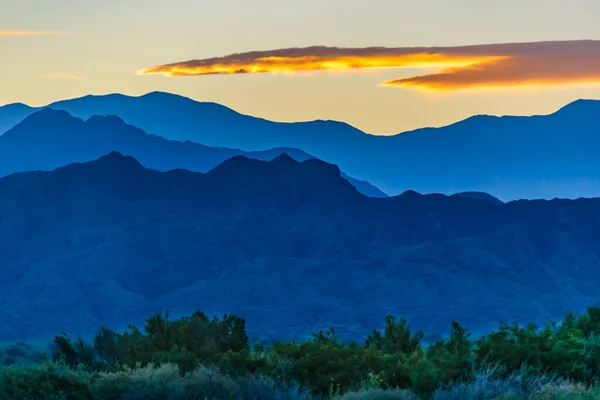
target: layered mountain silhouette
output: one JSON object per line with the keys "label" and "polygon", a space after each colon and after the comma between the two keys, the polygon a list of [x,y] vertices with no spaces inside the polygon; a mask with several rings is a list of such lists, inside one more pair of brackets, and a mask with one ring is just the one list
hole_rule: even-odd
{"label": "layered mountain silhouette", "polygon": [[[229,158],[239,155],[262,160],[270,160],[285,152],[296,160],[303,161],[314,157],[300,150],[288,148],[276,148],[263,151],[247,152],[235,149],[210,147],[188,141],[183,142],[165,139],[155,135],[149,135],[142,130],[127,124],[120,118],[114,115],[90,117],[87,121],[72,116],[65,111],[46,108],[32,114],[0,137],[0,177],[16,172],[35,170],[50,170],[75,162],[92,161],[112,151],[118,151],[135,157],[146,167],[163,171],[174,169],[188,169],[192,171],[206,172]],[[386,194],[367,182],[355,179],[342,172],[342,176],[353,184],[363,194],[374,197],[386,197]]]}
{"label": "layered mountain silhouette", "polygon": [[0,108],[0,135],[4,133],[26,118],[29,115],[38,110],[21,103],[14,103],[1,107]]}
{"label": "layered mountain silhouette", "polygon": [[119,95],[91,96],[54,103],[50,107],[66,110],[77,117],[88,118],[94,115],[114,114],[149,133],[176,140],[190,140],[210,146],[223,146],[251,151],[282,147],[296,148],[337,165],[350,176],[370,182],[389,194],[398,194],[409,189],[424,193],[487,192],[505,201],[523,198],[568,198],[600,196],[600,165],[597,161],[600,154],[600,101],[586,100],[574,101],[551,115],[527,117],[498,117],[479,115],[442,128],[425,128],[388,137],[369,135],[347,124],[333,121],[317,121],[294,123],[279,123],[240,114],[226,107],[213,103],[197,102],[184,97],[160,92],[154,92],[138,97]]}
{"label": "layered mountain silhouette", "polygon": [[458,319],[475,333],[495,328],[499,320],[525,322],[559,316],[570,310],[580,310],[598,300],[600,237],[596,232],[600,222],[600,199],[517,201],[504,204],[471,196],[421,195],[413,190],[392,198],[370,198],[362,195],[342,176],[338,167],[313,158],[300,163],[284,153],[267,162],[235,155],[205,174],[181,170],[162,172],[146,169],[135,159],[113,151],[97,160],[65,166],[55,170],[15,173],[0,180],[0,340],[43,338],[62,332],[92,334],[101,323],[120,330],[128,323],[141,323],[149,314],[169,308],[174,318],[200,308],[210,315],[228,313],[245,316],[250,335],[283,339],[303,337],[318,330],[334,327],[341,337],[359,339],[382,325],[384,316],[389,313],[406,318],[414,327],[447,334],[452,319]]}

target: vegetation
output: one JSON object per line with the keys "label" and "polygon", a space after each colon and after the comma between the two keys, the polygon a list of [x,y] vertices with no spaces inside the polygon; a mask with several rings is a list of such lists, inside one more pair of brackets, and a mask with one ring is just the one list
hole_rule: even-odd
{"label": "vegetation", "polygon": [[233,315],[210,319],[200,311],[178,320],[171,320],[168,313],[160,313],[147,319],[143,332],[131,324],[122,334],[102,326],[92,343],[86,343],[80,338],[73,340],[66,335],[55,337],[51,353],[46,356],[22,342],[4,349],[0,356],[0,400],[41,399],[142,399],[147,400],[178,399],[325,399],[348,400],[426,399],[441,400],[464,399],[600,399],[600,307],[590,307],[584,315],[568,314],[561,322],[551,321],[544,327],[501,324],[499,329],[475,340],[458,322],[453,322],[449,336],[426,347],[422,345],[423,331],[413,332],[406,320],[387,316],[383,330],[373,332],[364,343],[341,343],[332,328],[329,332],[320,331],[304,342],[275,342],[273,346],[252,345],[246,333],[244,319]]}

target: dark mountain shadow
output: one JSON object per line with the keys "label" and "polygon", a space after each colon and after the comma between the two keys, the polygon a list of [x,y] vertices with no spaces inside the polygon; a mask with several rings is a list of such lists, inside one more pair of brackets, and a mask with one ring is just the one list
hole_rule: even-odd
{"label": "dark mountain shadow", "polygon": [[[236,155],[204,174],[180,169],[166,172],[146,169],[136,159],[114,151],[92,162],[76,163],[51,171],[20,172],[0,179],[0,319],[0,340],[45,338],[58,332],[93,333],[102,323],[119,330],[168,307],[174,317],[200,309],[211,315],[228,312],[246,317],[250,335],[283,339],[302,338],[321,329],[335,327],[341,338],[360,338],[381,326],[387,313],[406,318],[414,327],[447,334],[452,318],[460,321],[476,333],[497,327],[498,321],[545,322],[546,317],[557,318],[569,310],[581,310],[598,299],[600,239],[596,232],[600,222],[600,199],[516,201],[503,204],[460,196],[422,195],[412,190],[391,198],[370,198],[362,195],[342,176],[337,166],[313,159],[299,162],[284,153],[268,162]],[[74,129],[83,122],[72,121]]]}
{"label": "dark mountain shadow", "polygon": [[[74,162],[91,161],[114,150],[136,157],[144,166],[163,171],[174,169],[188,169],[192,171],[205,172],[213,168],[225,160],[238,155],[264,160],[270,160],[285,152],[294,158],[301,161],[315,157],[300,150],[289,148],[276,148],[263,151],[249,152],[235,149],[210,147],[189,141],[183,142],[168,140],[155,135],[149,135],[141,129],[127,124],[120,118],[114,115],[101,116],[95,115],[84,121],[71,115],[64,111],[46,108],[31,115],[0,137],[0,158],[3,162],[0,166],[0,177],[11,173],[35,170],[51,170]],[[343,174],[362,194],[374,197],[388,197],[383,192],[369,183]]]}

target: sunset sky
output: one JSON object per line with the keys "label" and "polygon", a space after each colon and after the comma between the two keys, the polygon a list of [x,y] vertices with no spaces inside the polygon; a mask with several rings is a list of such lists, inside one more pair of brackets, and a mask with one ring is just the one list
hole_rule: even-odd
{"label": "sunset sky", "polygon": [[420,127],[445,125],[475,114],[547,114],[578,98],[600,98],[600,47],[599,0],[507,0],[500,2],[476,0],[277,0],[222,0],[213,2],[198,0],[3,0],[0,18],[0,104],[19,102],[37,106],[57,100],[92,94],[119,93],[138,95],[157,90],[181,94],[202,101],[215,101],[244,113],[279,121],[332,119],[344,121],[372,134],[390,134]]}

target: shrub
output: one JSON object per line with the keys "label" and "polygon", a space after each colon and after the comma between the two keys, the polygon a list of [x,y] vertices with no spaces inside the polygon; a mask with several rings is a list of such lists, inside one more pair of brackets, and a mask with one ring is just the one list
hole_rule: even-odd
{"label": "shrub", "polygon": [[356,392],[349,392],[341,396],[335,397],[332,400],[419,400],[419,396],[407,390],[399,389],[374,389],[362,389]]}
{"label": "shrub", "polygon": [[46,360],[41,363],[27,367],[16,365],[8,367],[0,368],[0,400],[31,400],[35,399],[58,400],[64,400],[68,398],[74,400],[92,399],[90,385],[92,376],[81,368],[73,369],[62,362]]}
{"label": "shrub", "polygon": [[31,396],[79,396],[72,398],[125,399],[190,399],[207,398],[248,399],[355,398],[411,398],[417,395],[421,398],[446,399],[507,399],[600,398],[597,385],[600,371],[600,308],[591,306],[583,316],[568,314],[561,323],[550,321],[541,329],[535,325],[502,324],[499,329],[472,341],[468,331],[453,320],[448,338],[438,340],[425,348],[421,343],[423,331],[412,332],[406,320],[386,316],[384,329],[371,333],[364,344],[340,342],[333,329],[316,333],[308,340],[299,343],[275,341],[270,349],[256,343],[251,350],[243,319],[232,315],[210,319],[201,311],[172,322],[168,313],[155,315],[147,319],[143,331],[131,326],[120,335],[102,326],[91,347],[79,338],[73,343],[65,334],[54,339],[55,355],[29,370],[17,365],[13,355],[23,356],[22,347],[11,347],[3,356],[2,363],[14,365],[2,368],[3,399],[37,398]]}

